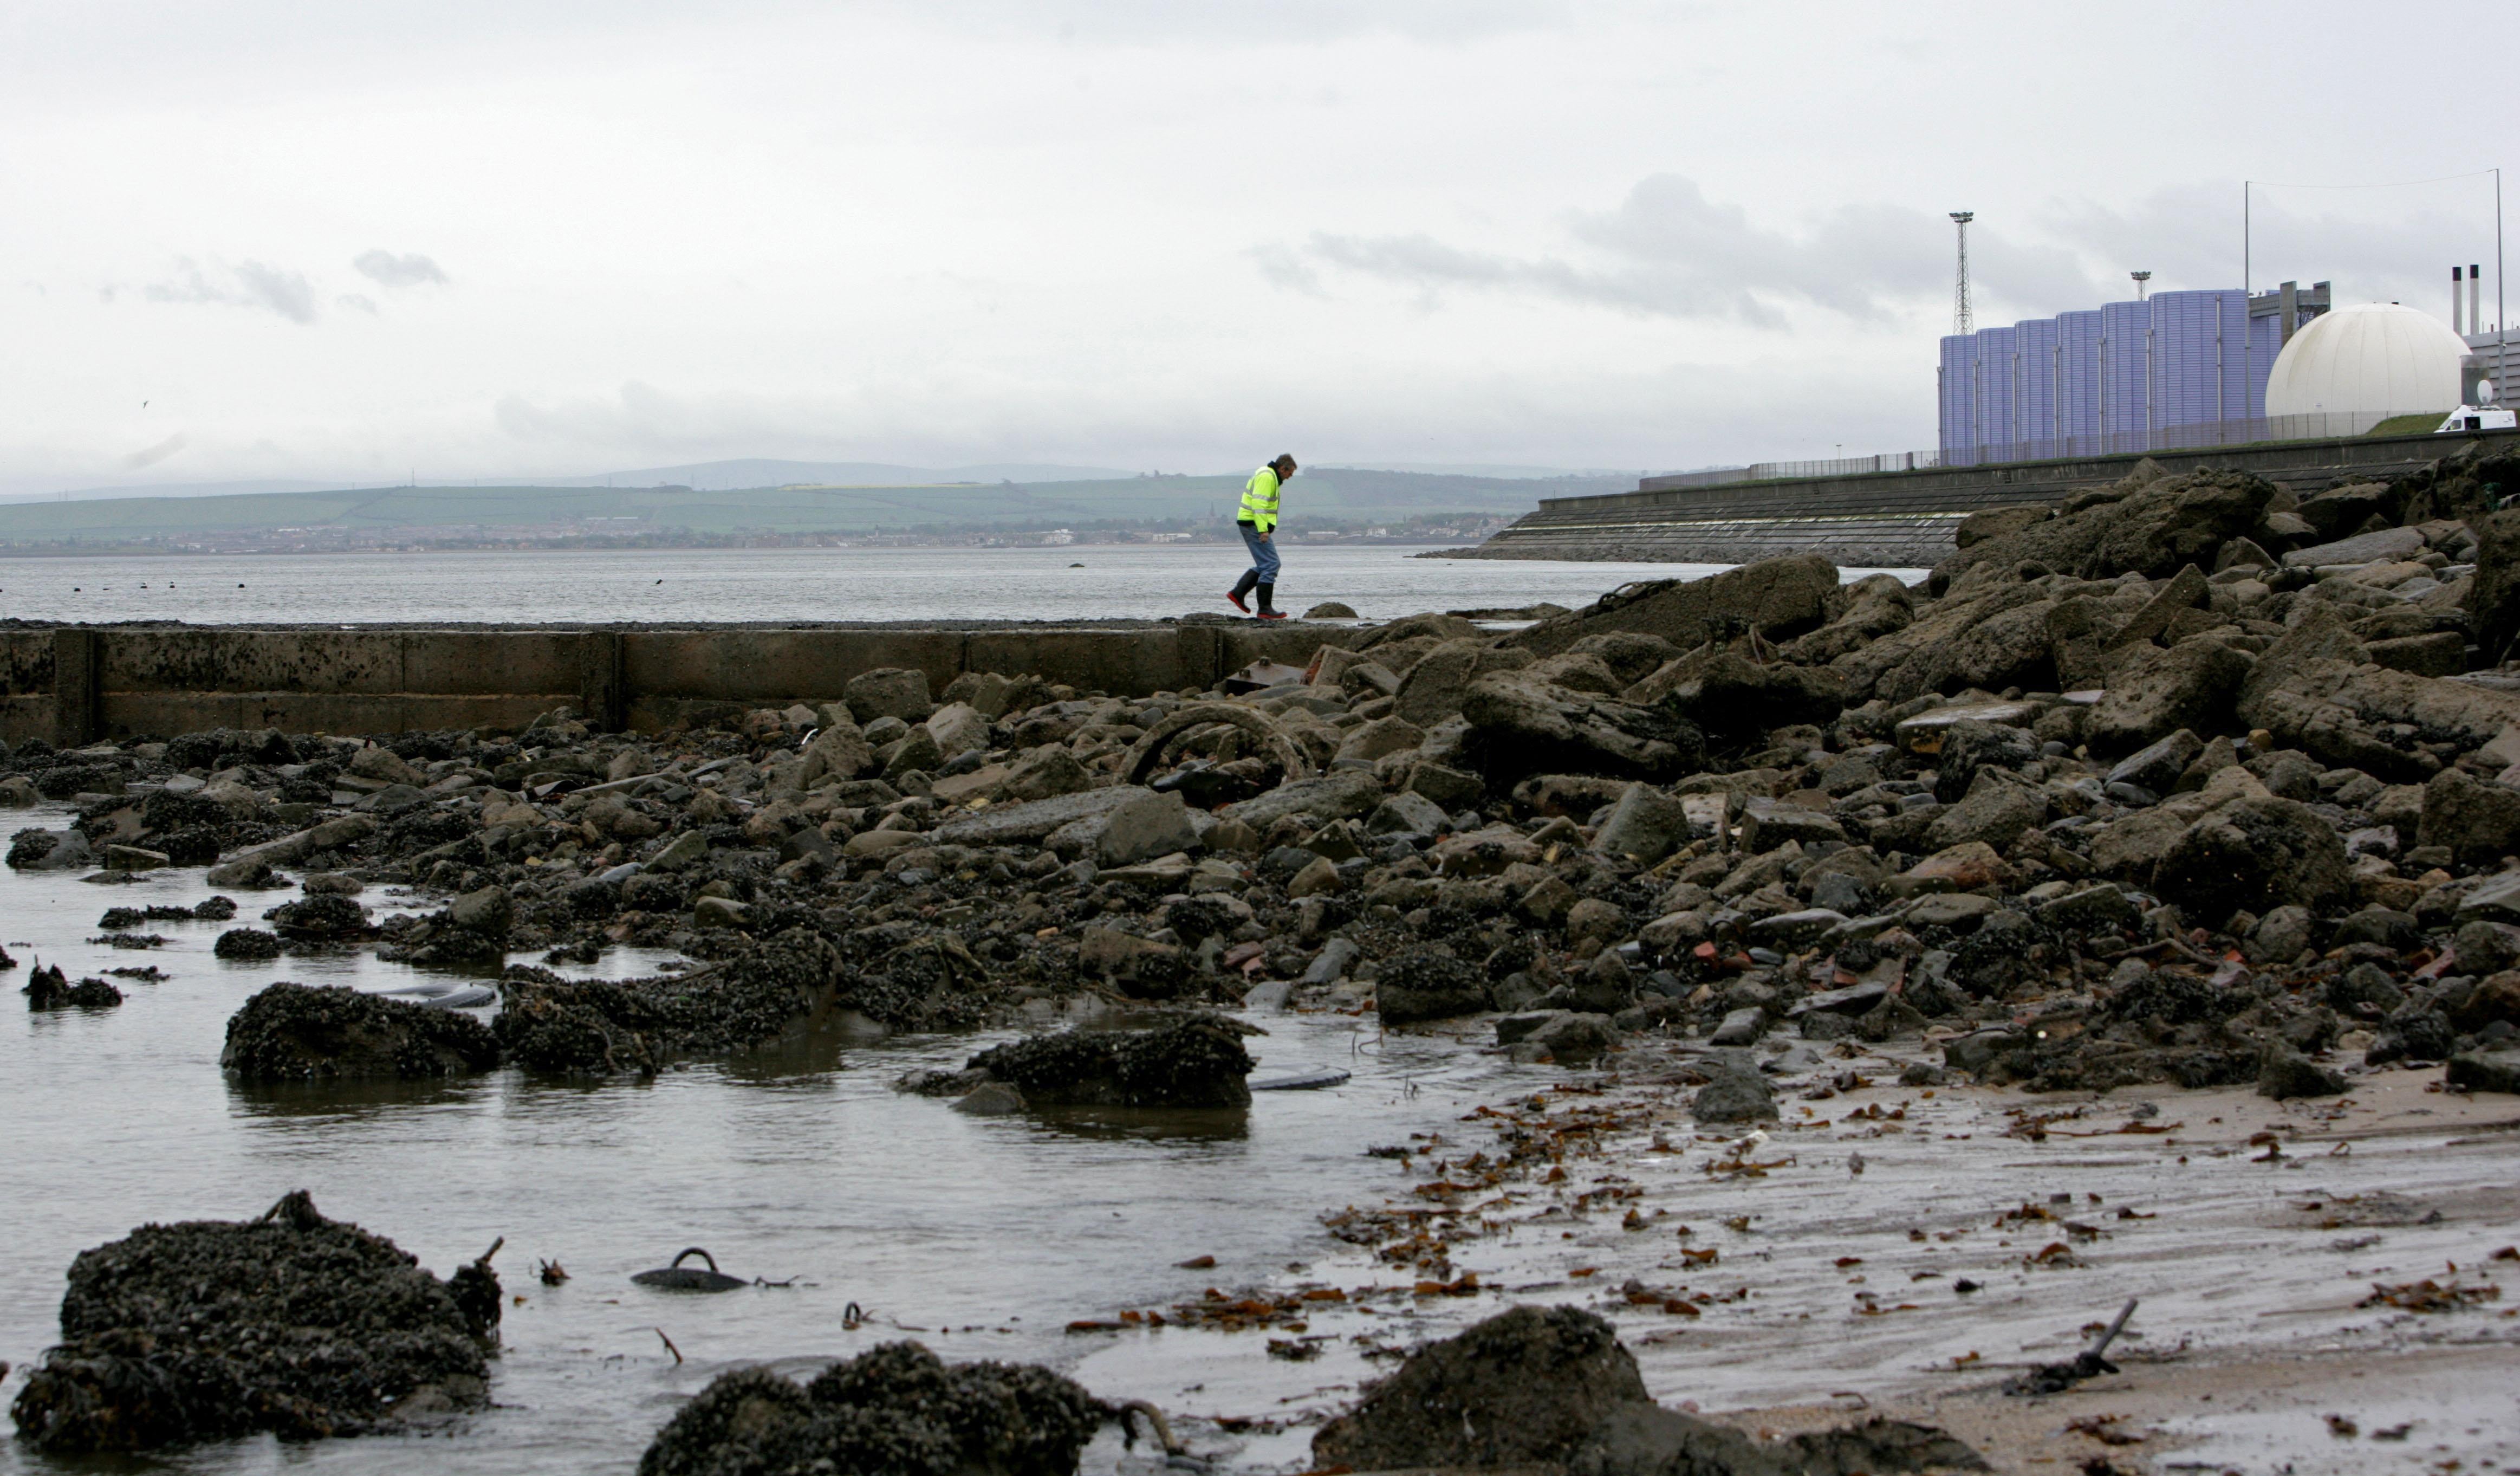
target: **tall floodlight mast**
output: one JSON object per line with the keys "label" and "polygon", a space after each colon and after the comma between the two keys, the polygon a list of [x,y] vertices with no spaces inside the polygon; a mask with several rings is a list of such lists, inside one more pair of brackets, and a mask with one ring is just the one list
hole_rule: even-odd
{"label": "tall floodlight mast", "polygon": [[2145,300],[2147,294],[2147,284],[2153,274],[2148,270],[2133,270],[2130,274],[2138,289],[2138,301]]}
{"label": "tall floodlight mast", "polygon": [[1958,227],[1958,272],[1955,292],[1954,336],[1965,336],[1973,332],[1973,316],[1971,308],[1966,239],[1967,227],[1974,217],[1974,211],[1952,211],[1950,217]]}

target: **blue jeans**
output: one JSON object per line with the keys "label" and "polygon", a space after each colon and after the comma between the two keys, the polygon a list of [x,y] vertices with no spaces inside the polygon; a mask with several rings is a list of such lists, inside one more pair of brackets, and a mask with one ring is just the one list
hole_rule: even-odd
{"label": "blue jeans", "polygon": [[1253,526],[1248,524],[1237,524],[1246,547],[1250,550],[1258,583],[1274,585],[1280,573],[1281,562],[1273,539],[1266,542]]}

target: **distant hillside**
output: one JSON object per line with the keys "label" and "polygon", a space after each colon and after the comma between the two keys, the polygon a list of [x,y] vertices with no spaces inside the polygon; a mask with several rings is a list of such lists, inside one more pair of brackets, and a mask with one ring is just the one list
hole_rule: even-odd
{"label": "distant hillside", "polygon": [[[1170,476],[1023,484],[836,487],[776,486],[730,490],[647,486],[423,486],[209,496],[56,501],[0,505],[0,545],[141,544],[206,536],[293,531],[380,534],[400,530],[427,537],[862,532],[1047,528],[1093,524],[1223,524],[1231,520],[1243,478]],[[1437,512],[1517,514],[1531,510],[1537,498],[1631,489],[1634,479],[1502,479],[1344,470],[1300,476],[1284,492],[1287,523],[1298,531],[1310,520],[1350,523]]]}
{"label": "distant hillside", "polygon": [[651,468],[569,478],[533,478],[532,484],[568,487],[676,484],[706,491],[746,489],[799,484],[877,487],[945,484],[963,483],[1054,483],[1127,479],[1133,474],[1125,470],[1032,463],[980,464],[946,468],[925,468],[893,464],[850,462],[816,462],[748,458],[678,466]]}

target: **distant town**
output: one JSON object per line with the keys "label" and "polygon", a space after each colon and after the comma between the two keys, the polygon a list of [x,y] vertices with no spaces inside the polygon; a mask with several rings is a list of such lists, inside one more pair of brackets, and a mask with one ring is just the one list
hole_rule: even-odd
{"label": "distant town", "polygon": [[[211,495],[107,497],[0,504],[0,554],[268,554],[456,549],[584,549],[801,547],[1017,547],[1234,542],[1239,476],[893,486],[791,484],[725,489],[671,484],[630,487],[415,485]],[[1634,480],[1594,476],[1519,479],[1364,471],[1341,468],[1303,477],[1288,496],[1283,535],[1289,542],[1424,544],[1478,543],[1550,497],[1598,494],[1634,486]]]}
{"label": "distant town", "polygon": [[[931,527],[880,531],[811,531],[638,527],[645,519],[591,519],[538,527],[401,528],[286,527],[264,530],[14,542],[0,546],[0,556],[86,555],[104,552],[180,555],[271,554],[504,549],[533,550],[667,548],[930,547],[1007,548],[1111,545],[1230,544],[1239,541],[1231,523],[1173,520],[1154,524],[1093,524],[1033,529]],[[1410,545],[1481,541],[1514,521],[1512,517],[1492,514],[1435,515],[1363,523],[1287,523],[1283,537],[1298,542]]]}

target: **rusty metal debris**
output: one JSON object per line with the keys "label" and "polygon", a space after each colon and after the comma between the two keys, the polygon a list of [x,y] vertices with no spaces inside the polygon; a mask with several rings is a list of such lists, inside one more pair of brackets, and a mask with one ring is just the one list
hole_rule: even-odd
{"label": "rusty metal debris", "polygon": [[2089,1348],[2069,1361],[2041,1365],[2007,1382],[2003,1392],[2014,1395],[2037,1396],[2065,1392],[2084,1380],[2120,1371],[2104,1356],[2108,1348],[2123,1331],[2138,1302],[2131,1296],[2116,1316]]}

